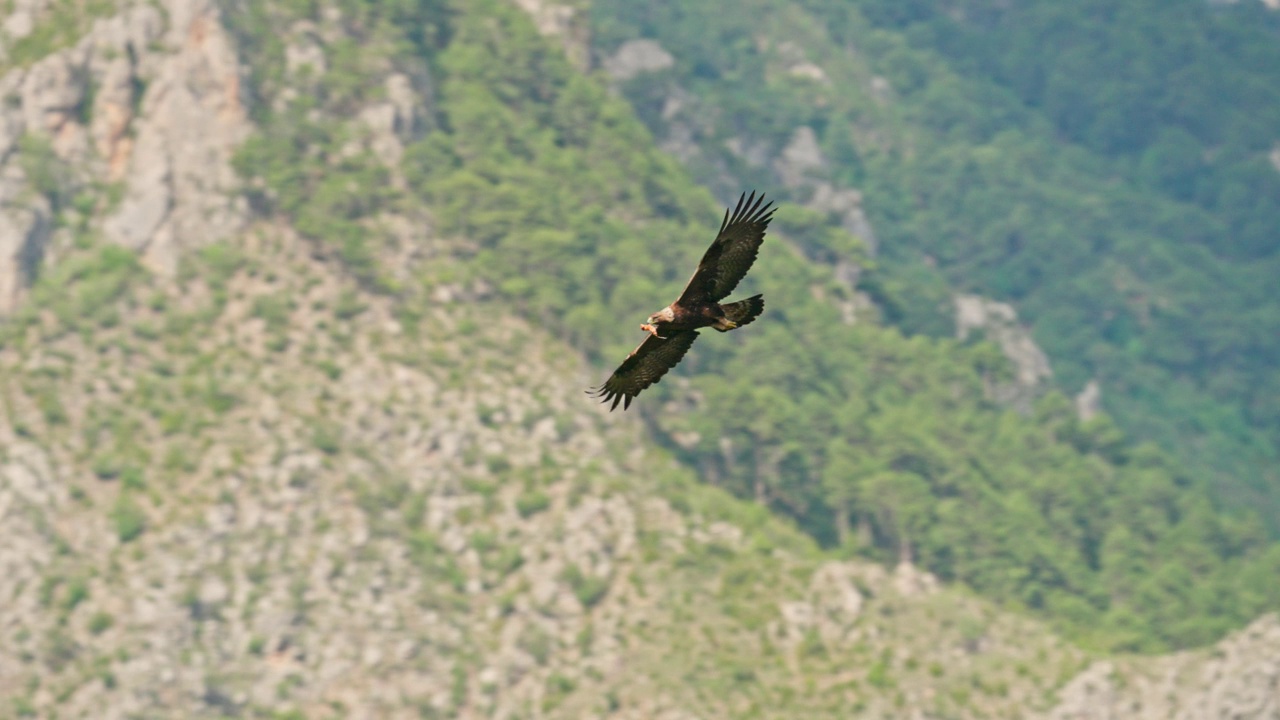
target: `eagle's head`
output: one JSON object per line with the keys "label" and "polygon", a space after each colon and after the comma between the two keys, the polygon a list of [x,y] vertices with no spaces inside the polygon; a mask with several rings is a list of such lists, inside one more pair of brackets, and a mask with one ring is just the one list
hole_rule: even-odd
{"label": "eagle's head", "polygon": [[660,322],[664,322],[669,323],[674,322],[674,313],[671,307],[669,306],[656,313],[650,315],[647,321],[650,324],[656,324]]}

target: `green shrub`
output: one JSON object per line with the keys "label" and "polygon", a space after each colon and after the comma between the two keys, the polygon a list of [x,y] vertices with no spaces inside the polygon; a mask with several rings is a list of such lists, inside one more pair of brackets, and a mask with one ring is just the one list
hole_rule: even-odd
{"label": "green shrub", "polygon": [[73,610],[81,603],[89,597],[89,592],[87,581],[82,577],[75,577],[67,583],[66,593],[63,598],[62,605],[64,611],[69,612]]}
{"label": "green shrub", "polygon": [[528,518],[533,515],[546,510],[550,507],[551,499],[548,494],[540,490],[531,490],[523,493],[517,497],[515,505],[518,513],[522,518]]}
{"label": "green shrub", "polygon": [[112,615],[105,611],[98,611],[91,616],[88,623],[88,630],[94,635],[100,635],[114,625],[114,619]]}
{"label": "green shrub", "polygon": [[355,291],[349,290],[344,290],[340,294],[334,308],[334,314],[337,319],[344,320],[351,320],[366,311],[368,306],[360,300],[359,296]]}
{"label": "green shrub", "polygon": [[337,453],[341,448],[341,435],[340,428],[335,424],[323,422],[319,422],[314,425],[312,433],[312,445],[326,454],[332,455]]}
{"label": "green shrub", "polygon": [[123,468],[122,460],[116,454],[107,452],[99,455],[92,461],[92,470],[97,477],[102,480],[108,480],[113,479],[120,475]]}
{"label": "green shrub", "polygon": [[554,673],[547,679],[546,688],[541,705],[543,713],[550,712],[560,705],[568,695],[576,689],[577,683],[569,677],[559,673]]}
{"label": "green shrub", "polygon": [[569,584],[577,598],[584,607],[590,609],[603,599],[608,591],[610,584],[609,580],[584,573],[575,565],[570,565],[563,573],[562,578]]}
{"label": "green shrub", "polygon": [[110,516],[120,542],[129,542],[140,536],[146,527],[146,518],[142,509],[127,492],[122,492],[110,512]]}
{"label": "green shrub", "polygon": [[139,467],[132,465],[126,465],[120,473],[121,488],[124,490],[143,490],[145,486],[143,471]]}

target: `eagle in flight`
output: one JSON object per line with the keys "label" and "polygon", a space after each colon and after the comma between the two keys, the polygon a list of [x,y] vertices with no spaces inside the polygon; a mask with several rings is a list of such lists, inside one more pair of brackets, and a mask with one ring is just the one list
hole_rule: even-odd
{"label": "eagle in flight", "polygon": [[668,306],[650,316],[640,328],[650,334],[633,350],[603,385],[587,392],[603,402],[612,401],[611,411],[621,403],[626,410],[635,396],[659,380],[682,359],[698,336],[698,329],[708,326],[723,333],[745,325],[756,319],[764,309],[762,294],[724,305],[720,302],[737,286],[754,262],[775,208],[753,192],[749,197],[744,192],[731,214],[728,209],[716,238],[705,253],[692,277],[678,298]]}

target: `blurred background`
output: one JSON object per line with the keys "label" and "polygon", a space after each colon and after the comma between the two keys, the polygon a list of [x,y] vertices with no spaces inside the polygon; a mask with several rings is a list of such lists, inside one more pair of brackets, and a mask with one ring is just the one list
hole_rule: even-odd
{"label": "blurred background", "polygon": [[[675,0],[10,0],[0,23],[0,643],[0,718],[309,718],[1280,717],[1280,5],[1273,1]],[[765,293],[766,315],[745,331],[703,343],[627,412],[608,413],[585,397],[643,337],[636,325],[677,295],[731,203],[753,189],[781,204],[758,261],[738,295]]]}

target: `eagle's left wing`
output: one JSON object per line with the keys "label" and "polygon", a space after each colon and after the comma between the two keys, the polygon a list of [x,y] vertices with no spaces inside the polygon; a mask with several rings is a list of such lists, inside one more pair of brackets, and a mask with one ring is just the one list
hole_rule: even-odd
{"label": "eagle's left wing", "polygon": [[705,253],[696,270],[677,302],[685,305],[719,301],[728,296],[742,279],[755,261],[774,211],[771,203],[763,204],[764,194],[756,198],[754,190],[750,196],[742,195],[732,213],[727,210],[716,238]]}
{"label": "eagle's left wing", "polygon": [[679,363],[698,336],[697,331],[674,332],[663,338],[650,335],[629,355],[602,386],[587,392],[607,403],[612,399],[611,412],[623,401],[624,410],[628,408],[633,398],[646,388],[656,383],[672,368]]}

